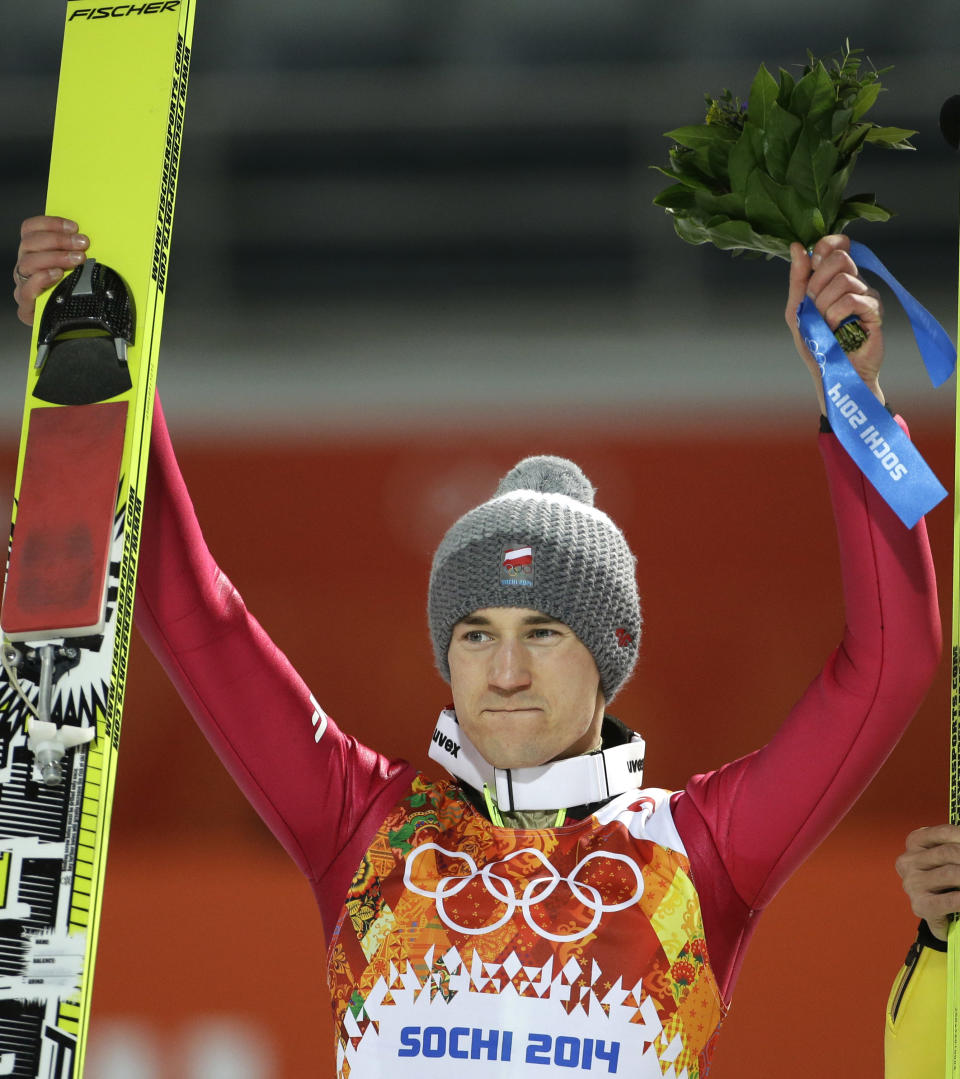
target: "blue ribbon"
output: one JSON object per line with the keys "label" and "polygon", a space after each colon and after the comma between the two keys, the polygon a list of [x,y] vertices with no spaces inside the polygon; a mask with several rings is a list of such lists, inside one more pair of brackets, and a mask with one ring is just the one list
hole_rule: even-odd
{"label": "blue ribbon", "polygon": [[908,316],[916,340],[933,386],[939,386],[949,378],[956,366],[956,351],[947,333],[935,318],[903,287],[869,248],[859,242],[850,241],[850,254],[858,268],[869,270],[883,279],[896,295]]}
{"label": "blue ribbon", "polygon": [[[912,528],[921,517],[946,497],[947,492],[891,415],[865,385],[811,299],[806,297],[796,313],[801,335],[821,369],[828,418],[833,431],[859,468],[907,527]],[[860,243],[851,242],[851,255],[858,266],[875,272],[889,284],[905,308],[932,383],[939,385],[948,378],[956,366],[956,353],[947,334],[935,319],[901,286],[870,250]]]}

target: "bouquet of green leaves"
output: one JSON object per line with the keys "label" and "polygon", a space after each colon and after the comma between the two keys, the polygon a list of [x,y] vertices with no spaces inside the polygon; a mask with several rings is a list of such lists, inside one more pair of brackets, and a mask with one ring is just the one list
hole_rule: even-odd
{"label": "bouquet of green leaves", "polygon": [[878,125],[864,118],[883,90],[879,77],[885,72],[863,67],[859,50],[851,50],[848,42],[840,57],[825,63],[809,55],[799,80],[781,68],[778,82],[762,64],[753,81],[747,105],[726,90],[716,99],[707,94],[705,123],[681,127],[665,134],[675,144],[669,152],[669,167],[654,166],[673,181],[653,200],[672,216],[677,234],[688,243],[699,244],[709,242],[722,249],[788,259],[790,242],[799,241],[809,249],[821,236],[841,231],[853,220],[887,221],[892,213],[878,203],[873,193],[845,195],[859,153],[867,142],[888,149],[914,149],[908,139],[915,131]]}

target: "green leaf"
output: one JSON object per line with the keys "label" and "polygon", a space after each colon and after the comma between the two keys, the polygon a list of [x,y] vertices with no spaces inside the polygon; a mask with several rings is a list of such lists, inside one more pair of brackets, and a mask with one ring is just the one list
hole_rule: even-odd
{"label": "green leaf", "polygon": [[779,70],[779,85],[777,98],[777,102],[783,109],[788,109],[795,84],[795,80],[789,72],[782,68]]}
{"label": "green leaf", "polygon": [[788,166],[803,125],[800,119],[774,103],[768,111],[766,126],[760,131],[763,156],[767,171],[772,178],[778,182],[785,181]]}
{"label": "green leaf", "polygon": [[796,85],[790,101],[790,111],[796,115],[806,118],[821,126],[825,117],[831,115],[836,105],[836,94],[833,82],[822,63],[818,61],[812,68]]}
{"label": "green leaf", "polygon": [[789,260],[789,243],[778,237],[758,231],[745,221],[730,221],[717,224],[709,229],[704,229],[705,239],[697,242],[711,242],[720,249],[753,251],[770,256],[777,256]]}
{"label": "green leaf", "polygon": [[650,166],[655,170],[689,188],[696,189],[711,190],[710,185],[702,178],[696,174],[674,170],[657,166]]}
{"label": "green leaf", "polygon": [[860,195],[846,201],[841,206],[835,224],[831,227],[831,232],[840,232],[851,222],[858,219],[885,221],[894,216],[892,212],[876,203],[874,194]]}
{"label": "green leaf", "polygon": [[855,156],[830,177],[826,190],[821,200],[820,205],[825,221],[825,233],[836,231],[835,222],[840,211],[846,189],[856,161]]}
{"label": "green leaf", "polygon": [[786,172],[785,182],[794,188],[807,203],[820,207],[824,200],[828,185],[838,163],[839,153],[831,143],[821,137],[811,122],[805,120]]}
{"label": "green leaf", "polygon": [[812,160],[812,169],[814,188],[816,195],[814,202],[821,207],[829,189],[829,182],[834,175],[839,159],[839,153],[832,143],[823,140],[816,148]]}
{"label": "green leaf", "polygon": [[915,130],[892,127],[882,127],[874,125],[870,127],[866,136],[866,141],[878,144],[885,148],[898,149],[916,149],[908,141],[911,136],[917,134]]}
{"label": "green leaf", "polygon": [[720,125],[712,125],[702,124],[684,126],[665,133],[665,137],[692,150],[699,150],[718,142],[734,143],[740,135],[731,128]]}
{"label": "green leaf", "polygon": [[690,154],[679,154],[679,162],[686,170],[691,161],[703,176],[715,179],[721,178],[725,187],[727,171],[727,161],[731,148],[739,138],[739,133],[730,127],[704,124],[682,127],[667,133],[668,137],[689,150]]}
{"label": "green leaf", "polygon": [[761,64],[751,86],[750,91],[747,116],[749,121],[762,129],[766,128],[769,121],[770,110],[776,105],[779,89],[777,84],[765,66]]}
{"label": "green leaf", "polygon": [[862,87],[857,94],[852,107],[853,119],[858,120],[873,106],[882,90],[881,84],[877,81],[868,84]]}
{"label": "green leaf", "polygon": [[866,139],[871,127],[868,123],[852,125],[844,136],[836,144],[842,156],[848,156],[856,154]]}
{"label": "green leaf", "polygon": [[804,200],[793,187],[776,183],[768,176],[758,172],[751,177],[745,202],[746,217],[754,228],[782,239],[788,243],[796,240],[808,247],[824,234],[824,217],[819,207]]}
{"label": "green leaf", "polygon": [[666,209],[675,212],[679,210],[687,210],[695,207],[695,197],[693,188],[681,183],[677,183],[666,188],[653,199],[653,203]]}
{"label": "green leaf", "polygon": [[793,227],[774,190],[776,186],[772,180],[759,170],[755,170],[749,177],[745,195],[745,207],[746,217],[754,229],[789,240],[795,238]]}
{"label": "green leaf", "polygon": [[674,147],[669,151],[669,174],[681,182],[687,183],[692,186],[713,188],[722,185],[722,181],[707,174],[702,167],[702,163],[696,152],[684,148]]}
{"label": "green leaf", "polygon": [[751,172],[762,165],[763,159],[762,138],[757,128],[748,121],[738,141],[731,149],[728,159],[729,190],[743,193],[746,189],[747,180]]}
{"label": "green leaf", "polygon": [[734,218],[743,218],[745,213],[745,202],[744,195],[740,193],[731,193],[719,196],[703,191],[696,191],[693,195],[692,201],[697,211],[702,217],[707,218],[721,215]]}
{"label": "green leaf", "polygon": [[702,222],[685,216],[676,215],[674,219],[674,227],[677,234],[685,242],[696,245],[713,242],[711,233]]}
{"label": "green leaf", "polygon": [[[811,222],[813,233],[817,239],[821,238],[826,235],[832,230],[828,228],[824,217],[820,210],[815,209],[812,214]],[[807,246],[812,246],[812,242]]]}
{"label": "green leaf", "polygon": [[842,137],[848,128],[852,118],[852,109],[848,108],[839,108],[832,114],[831,121],[831,136],[835,141]]}
{"label": "green leaf", "polygon": [[814,154],[820,143],[818,137],[811,141],[808,134],[811,126],[806,124],[788,164],[784,181],[795,189],[801,197],[811,204],[818,204],[819,197],[814,165]]}
{"label": "green leaf", "polygon": [[782,185],[774,191],[779,207],[788,219],[793,234],[791,238],[803,243],[805,247],[810,247],[825,234],[824,216],[819,205],[813,204],[802,198],[794,188],[788,185]]}
{"label": "green leaf", "polygon": [[891,211],[873,201],[861,201],[853,199],[844,202],[839,210],[842,215],[848,215],[848,221],[857,218],[880,222],[889,220],[893,215]]}

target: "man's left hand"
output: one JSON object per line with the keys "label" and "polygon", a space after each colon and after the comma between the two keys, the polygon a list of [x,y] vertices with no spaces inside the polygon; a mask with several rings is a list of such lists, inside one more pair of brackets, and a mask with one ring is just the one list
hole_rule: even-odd
{"label": "man's left hand", "polygon": [[785,319],[794,339],[797,350],[813,377],[821,412],[826,414],[821,375],[816,362],[802,340],[796,321],[797,310],[806,295],[811,297],[830,329],[835,331],[842,321],[851,315],[857,318],[867,334],[867,340],[854,352],[848,354],[849,360],[872,393],[884,404],[884,399],[878,378],[883,359],[882,310],[879,294],[859,277],[856,265],[849,253],[850,239],[843,235],[832,235],[820,239],[809,255],[798,242],[791,245],[791,267],[788,299],[785,311]]}

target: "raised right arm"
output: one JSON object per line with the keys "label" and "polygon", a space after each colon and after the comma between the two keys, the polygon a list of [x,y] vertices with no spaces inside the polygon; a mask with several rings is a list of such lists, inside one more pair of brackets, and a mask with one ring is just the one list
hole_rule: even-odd
{"label": "raised right arm", "polygon": [[138,627],[216,752],[251,803],[316,888],[328,929],[338,913],[345,889],[366,848],[367,840],[409,783],[414,770],[404,762],[388,761],[339,729],[322,710],[302,679],[255,619],[208,551],[175,457],[159,401],[155,411],[140,552],[135,614]]}

